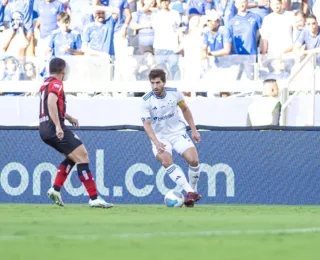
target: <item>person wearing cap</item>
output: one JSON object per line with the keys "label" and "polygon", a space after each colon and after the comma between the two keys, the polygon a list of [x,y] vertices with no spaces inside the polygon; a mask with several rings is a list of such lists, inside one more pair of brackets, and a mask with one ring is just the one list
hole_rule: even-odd
{"label": "person wearing cap", "polygon": [[[228,27],[220,26],[221,22],[221,19],[219,15],[215,10],[212,10],[207,13],[206,18],[208,30],[204,30],[203,37],[202,57],[204,60],[208,56],[212,56],[216,57],[229,55],[231,51],[232,43],[232,36]],[[219,66],[219,60],[215,59],[216,66]]]}
{"label": "person wearing cap", "polygon": [[202,59],[206,59],[209,58],[209,62],[210,68],[206,73],[204,77],[211,81],[218,83],[221,79],[222,82],[226,78],[232,78],[232,75],[235,74],[234,69],[229,67],[233,64],[230,54],[232,46],[232,36],[228,27],[221,25],[221,16],[214,10],[212,10],[207,13],[206,18],[207,30],[204,30],[203,35],[203,42],[201,54],[202,54]]}

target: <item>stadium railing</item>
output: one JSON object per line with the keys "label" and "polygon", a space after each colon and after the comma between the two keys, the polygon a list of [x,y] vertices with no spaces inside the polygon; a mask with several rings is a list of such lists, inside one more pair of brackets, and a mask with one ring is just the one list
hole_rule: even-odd
{"label": "stadium railing", "polygon": [[[261,81],[270,75],[270,67],[273,60],[268,60],[256,62],[256,56],[232,56],[219,57],[219,59],[212,57],[203,61],[197,60],[197,62],[187,57],[179,57],[178,66],[172,69],[172,59],[176,59],[176,57],[164,56],[166,57],[130,56],[124,65],[110,62],[105,57],[85,56],[64,56],[70,67],[70,75],[67,81],[65,81],[65,88],[66,92],[78,92],[85,93],[108,92],[114,93],[121,92],[146,92],[150,90],[150,85],[148,81],[148,71],[153,68],[161,67],[166,69],[168,73],[168,86],[177,87],[183,91],[192,92],[192,96],[197,92],[210,92],[215,93],[222,92],[229,92],[244,93],[257,91],[261,91]],[[40,75],[41,72],[44,77],[48,74],[48,60],[45,58],[26,57],[22,59],[16,58],[17,69],[21,75],[21,80],[15,81],[2,80],[0,86],[0,92],[38,92],[39,86],[44,79]],[[304,75],[290,80],[290,88],[295,89],[310,76],[310,71],[301,69],[295,74]],[[25,62],[32,62],[36,69],[36,77],[32,80],[27,79],[25,75],[24,66]],[[295,70],[296,64],[291,56],[283,60],[285,64],[285,70],[289,73]],[[0,79],[4,69],[4,62],[8,57],[0,57]],[[289,83],[284,79],[280,81],[280,85],[286,86]],[[308,62],[303,62],[305,69]],[[174,69],[176,73],[172,72]]]}

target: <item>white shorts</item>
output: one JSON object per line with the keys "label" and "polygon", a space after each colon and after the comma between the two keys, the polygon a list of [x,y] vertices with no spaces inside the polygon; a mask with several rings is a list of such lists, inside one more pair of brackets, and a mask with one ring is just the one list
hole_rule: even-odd
{"label": "white shorts", "polygon": [[[165,147],[165,151],[170,153],[172,156],[172,149],[174,149],[178,154],[182,155],[188,148],[195,147],[195,146],[188,134],[186,132],[168,136],[161,137],[163,138],[158,138],[159,141],[166,145]],[[159,153],[158,152],[155,145],[152,142],[152,150],[155,156]]]}

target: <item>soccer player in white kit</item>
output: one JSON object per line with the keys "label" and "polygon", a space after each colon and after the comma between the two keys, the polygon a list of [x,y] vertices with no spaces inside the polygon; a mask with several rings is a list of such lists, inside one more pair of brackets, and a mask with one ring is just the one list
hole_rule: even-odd
{"label": "soccer player in white kit", "polygon": [[[175,183],[183,188],[186,192],[185,206],[189,207],[193,207],[195,202],[201,198],[201,195],[195,192],[200,173],[198,154],[194,144],[186,132],[186,125],[179,114],[178,107],[180,108],[184,117],[191,129],[193,138],[195,142],[200,142],[200,135],[197,130],[190,110],[186,104],[182,93],[175,88],[165,87],[166,81],[166,75],[163,69],[152,69],[149,74],[149,79],[151,83],[152,91],[145,94],[142,98],[142,118],[144,129],[151,141],[152,145],[152,149],[155,156],[165,168],[168,175]],[[189,184],[181,169],[173,163],[172,154],[172,148],[185,159],[189,166],[188,174],[189,180]]]}

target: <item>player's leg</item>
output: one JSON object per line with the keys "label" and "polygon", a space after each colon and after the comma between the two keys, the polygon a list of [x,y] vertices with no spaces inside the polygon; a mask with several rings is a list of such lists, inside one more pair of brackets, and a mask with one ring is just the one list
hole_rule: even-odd
{"label": "player's leg", "polygon": [[[54,204],[56,204],[60,206],[65,206],[61,197],[60,190],[72,169],[75,164],[72,160],[68,159],[66,159],[59,165],[58,169],[57,174],[54,181],[54,184],[47,192],[48,197],[52,200]],[[48,145],[52,147],[58,151],[58,152],[63,154],[63,148],[61,148],[61,144],[62,140],[61,141],[56,137],[55,132],[53,132],[49,131],[47,127],[42,126],[40,130],[40,135],[43,141]]]}
{"label": "player's leg", "polygon": [[60,206],[64,206],[64,204],[61,197],[60,190],[67,178],[72,169],[75,164],[73,161],[67,158],[59,165],[57,173],[53,186],[49,189],[47,193],[48,197],[52,199],[53,203],[54,203]]}
{"label": "player's leg", "polygon": [[197,184],[199,180],[200,174],[200,169],[198,155],[197,151],[195,147],[191,147],[187,149],[182,153],[182,157],[185,159],[189,166],[188,172],[189,182],[191,186],[194,190],[197,190]]}
{"label": "player's leg", "polygon": [[68,158],[77,164],[77,169],[79,178],[81,182],[82,182],[86,189],[90,198],[89,204],[91,207],[95,207],[108,208],[113,207],[113,204],[105,202],[102,198],[98,197],[98,194],[95,182],[93,176],[89,167],[89,162],[88,153],[84,145],[82,144],[68,154]]}
{"label": "player's leg", "polygon": [[173,163],[172,154],[172,147],[170,143],[166,141],[162,140],[159,140],[167,146],[165,146],[165,150],[163,153],[159,154],[157,151],[156,147],[153,145],[152,149],[154,154],[159,161],[164,167],[166,169],[166,173],[171,179],[173,181],[179,186],[183,188],[187,193],[190,192],[194,192],[194,191],[189,184],[183,172],[180,168],[180,167],[176,165]]}
{"label": "player's leg", "polygon": [[[193,190],[197,190],[196,189],[200,174],[198,155],[197,151],[192,141],[188,135],[186,134],[188,133],[184,133],[179,135],[172,137],[173,149],[183,157],[187,162],[189,166],[188,174],[190,186],[191,186]],[[194,203],[201,199],[201,195],[194,191],[192,192],[187,193],[187,197],[185,201],[185,205],[188,207],[193,207]]]}

